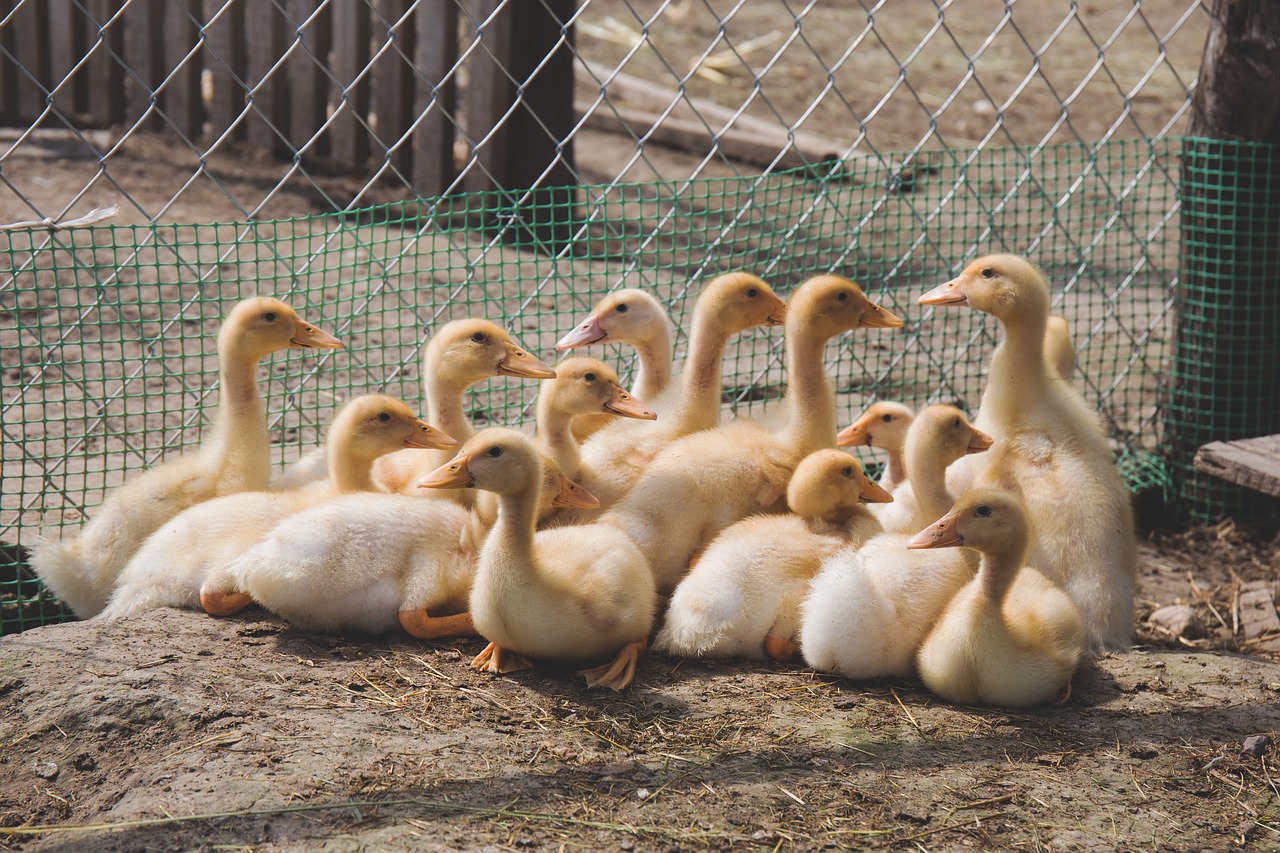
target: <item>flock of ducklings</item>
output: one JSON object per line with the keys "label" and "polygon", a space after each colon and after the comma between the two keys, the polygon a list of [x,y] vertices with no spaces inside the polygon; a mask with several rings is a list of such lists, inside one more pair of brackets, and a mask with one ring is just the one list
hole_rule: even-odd
{"label": "flock of ducklings", "polygon": [[[631,391],[597,358],[571,357],[550,368],[485,319],[458,320],[441,327],[426,350],[422,374],[427,422],[396,398],[370,394],[348,402],[329,427],[326,443],[269,483],[268,430],[254,375],[259,361],[275,350],[342,345],[273,298],[248,298],[227,315],[219,334],[220,400],[214,426],[197,451],[125,479],[74,538],[38,545],[31,562],[48,586],[80,616],[113,619],[160,606],[198,608],[223,617],[256,602],[302,628],[338,632],[404,631],[424,639],[478,634],[490,642],[472,666],[507,673],[542,659],[578,663],[590,686],[627,687],[647,647],[671,656],[803,659],[811,668],[856,679],[916,675],[937,695],[954,702],[1022,706],[1065,700],[1083,656],[1130,642],[1135,552],[1130,502],[1099,422],[1069,380],[1075,355],[1064,326],[1049,314],[1049,288],[1036,268],[1016,255],[978,258],[957,277],[919,297],[923,305],[968,307],[995,315],[1004,329],[974,422],[952,406],[934,404],[916,413],[896,403],[879,402],[838,435],[835,396],[822,361],[827,340],[852,330],[901,327],[902,321],[839,275],[814,276],[785,303],[760,278],[740,271],[710,280],[696,301],[682,375],[672,376],[671,322],[657,300],[640,290],[615,291],[556,345],[558,350],[606,342],[634,344],[640,368]],[[730,336],[758,325],[785,325],[787,389],[785,420],[721,419],[721,361]],[[462,409],[465,389],[496,374],[541,380],[535,438],[504,427],[474,432]],[[889,458],[879,483],[842,446],[879,446]]]}

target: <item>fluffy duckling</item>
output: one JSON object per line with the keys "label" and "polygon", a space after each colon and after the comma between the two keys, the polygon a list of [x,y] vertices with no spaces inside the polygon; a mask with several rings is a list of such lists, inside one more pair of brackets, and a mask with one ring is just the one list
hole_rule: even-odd
{"label": "fluffy duckling", "polygon": [[609,661],[600,666],[583,671],[589,685],[621,690],[633,681],[637,660],[645,647],[657,605],[652,577],[638,549],[620,531],[587,527],[562,527],[535,533],[538,496],[544,476],[541,456],[527,437],[509,429],[489,429],[476,435],[453,461],[434,472],[420,484],[431,489],[470,486],[498,493],[500,507],[498,521],[481,550],[470,600],[471,615],[477,631],[491,643],[472,663],[475,668],[501,673],[528,666],[524,656],[586,662]]}
{"label": "fluffy duckling", "polygon": [[260,361],[273,352],[293,348],[342,348],[340,340],[301,319],[289,305],[270,297],[254,297],[238,303],[222,322],[217,343],[220,377],[218,410],[212,429],[196,451],[130,476],[110,494],[85,526],[73,538],[39,544],[33,549],[31,564],[47,586],[82,618],[92,617],[103,609],[119,574],[148,536],[185,509],[213,497],[268,487],[270,438],[255,375]]}
{"label": "fluffy duckling", "polygon": [[[496,376],[511,376],[534,379],[555,378],[554,370],[526,351],[502,328],[487,320],[472,318],[448,322],[439,328],[428,344],[423,358],[421,379],[424,395],[425,419],[461,443],[475,433],[464,411],[465,392],[473,385]],[[374,479],[387,491],[419,496],[420,492],[412,487],[414,481],[452,456],[452,451],[422,453],[416,450],[385,455],[374,464]],[[324,448],[317,448],[292,465],[276,483],[275,488],[292,488],[323,478],[326,473]],[[470,502],[472,495],[454,492],[444,492],[433,495]]]}
{"label": "fluffy duckling", "polygon": [[370,470],[375,458],[402,448],[445,449],[458,446],[456,441],[420,420],[402,401],[381,394],[355,397],[339,413],[330,427],[326,446],[329,468],[329,479],[292,490],[243,492],[209,500],[185,510],[149,537],[121,573],[110,602],[101,616],[110,620],[161,606],[200,608],[213,615],[229,615],[251,604],[252,600],[234,587],[226,574],[229,563],[260,540],[280,519],[344,493],[377,491]]}
{"label": "fluffy duckling", "polygon": [[[557,351],[594,344],[623,343],[632,345],[636,350],[638,366],[631,390],[633,396],[645,401],[656,412],[661,412],[658,402],[672,384],[672,323],[666,310],[657,299],[645,291],[633,288],[625,288],[605,296],[583,322],[556,342]],[[579,415],[573,422],[573,436],[582,441],[616,419],[614,414],[599,414]]]}
{"label": "fluffy duckling", "polygon": [[893,490],[894,503],[882,508],[877,515],[886,532],[915,533],[937,518],[951,505],[953,498],[946,489],[946,472],[949,466],[966,455],[985,452],[993,445],[993,439],[973,426],[959,409],[954,406],[939,404],[927,407],[920,412],[907,432],[904,449],[904,460],[910,460],[905,469],[906,480]]}
{"label": "fluffy duckling", "polygon": [[856,328],[901,326],[903,321],[869,300],[855,283],[835,275],[820,275],[805,282],[792,297],[786,316],[787,424],[776,434],[754,422],[741,418],[718,428],[689,435],[667,446],[645,470],[642,477],[620,502],[603,516],[600,523],[618,526],[638,545],[652,568],[660,592],[672,591],[687,570],[693,553],[731,523],[753,514],[783,511],[788,481],[799,462],[811,452],[834,445],[836,433],[836,395],[825,373],[824,350],[829,339]]}
{"label": "fluffy duckling", "polygon": [[981,568],[975,578],[957,593],[922,645],[917,656],[919,674],[927,687],[946,700],[958,703],[1026,707],[1069,698],[1072,676],[1084,653],[1087,640],[1079,612],[1069,596],[1034,569],[1025,566],[1030,544],[1029,521],[1016,496],[991,489],[977,489],[960,498],[951,512],[912,538],[907,547],[914,549],[961,547],[974,549],[982,554]]}
{"label": "fluffy duckling", "polygon": [[580,449],[572,427],[585,415],[606,414],[613,417],[653,420],[658,416],[646,403],[621,387],[616,372],[598,359],[587,357],[571,357],[560,362],[555,366],[556,378],[543,383],[538,396],[536,418],[537,429],[535,442],[541,451],[555,461],[564,475],[575,479],[579,477],[581,465]]}
{"label": "fluffy duckling", "polygon": [[1004,330],[1004,338],[993,354],[976,425],[1000,442],[997,451],[966,465],[948,481],[960,493],[971,483],[1019,490],[1036,531],[1029,562],[1068,592],[1079,608],[1094,648],[1120,649],[1131,642],[1136,551],[1130,495],[1114,463],[1111,449],[1094,412],[1070,383],[1056,377],[1044,354],[1050,296],[1048,286],[1035,266],[1015,255],[991,255],[972,262],[959,276],[920,297],[921,304],[971,307],[997,317]]}
{"label": "fluffy duckling", "polygon": [[[873,537],[860,548],[846,547],[824,560],[802,604],[800,642],[806,662],[815,669],[857,679],[911,675],[915,651],[944,606],[975,573],[978,562],[966,552],[918,553],[906,551],[907,534],[886,532]],[[985,451],[991,441],[970,425],[958,408],[937,404],[920,411],[909,428],[904,449],[906,471],[919,488],[911,497],[916,509],[937,518],[953,503],[944,486],[947,466],[968,453]]]}
{"label": "fluffy duckling", "polygon": [[851,424],[837,434],[837,447],[868,446],[883,450],[886,456],[885,468],[877,482],[883,488],[891,492],[905,480],[902,452],[906,434],[914,418],[914,411],[899,402],[881,401],[870,406]]}
{"label": "fluffy duckling", "polygon": [[655,651],[683,657],[740,657],[790,660],[798,651],[799,605],[822,559],[844,545],[855,547],[882,529],[860,501],[892,501],[888,492],[866,477],[859,462],[841,450],[823,449],[809,455],[798,465],[788,487],[787,499],[791,514],[751,516],[727,528],[713,540],[675,590],[654,647]]}
{"label": "fluffy duckling", "polygon": [[618,421],[598,431],[582,447],[582,458],[588,473],[582,483],[607,509],[636,483],[645,467],[661,449],[679,437],[714,427],[719,423],[722,387],[722,359],[729,337],[754,326],[782,324],[787,308],[764,281],[744,271],[717,276],[705,286],[694,307],[689,348],[679,384],[679,395],[666,406],[660,419],[650,424],[634,421]]}
{"label": "fluffy duckling", "polygon": [[[382,634],[400,628],[420,640],[476,634],[467,608],[478,554],[493,521],[483,517],[480,505],[470,510],[453,501],[423,500],[401,494],[349,494],[287,518],[228,567],[231,584],[299,628],[321,632]],[[553,462],[546,460],[539,511],[549,507],[590,507],[593,501],[580,487],[560,475]]]}

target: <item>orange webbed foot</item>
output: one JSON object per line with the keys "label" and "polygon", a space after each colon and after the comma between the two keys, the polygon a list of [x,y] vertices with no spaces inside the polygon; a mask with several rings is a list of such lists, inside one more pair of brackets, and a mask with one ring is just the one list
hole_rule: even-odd
{"label": "orange webbed foot", "polygon": [[642,639],[622,647],[613,661],[598,667],[578,671],[586,679],[588,688],[607,687],[618,693],[629,686],[634,680],[638,660],[647,647],[647,639]]}
{"label": "orange webbed foot", "polygon": [[434,639],[463,636],[475,636],[476,632],[469,612],[439,617],[431,617],[424,608],[399,611],[399,620],[402,627],[408,634],[419,639]]}
{"label": "orange webbed foot", "polygon": [[200,603],[205,612],[213,616],[227,616],[232,615],[246,608],[254,603],[253,597],[245,593],[233,591],[229,592],[217,592],[202,590],[200,594]]}
{"label": "orange webbed foot", "polygon": [[487,647],[473,660],[471,666],[475,669],[498,674],[502,674],[532,668],[532,664],[523,656],[511,650],[499,646],[491,641]]}
{"label": "orange webbed foot", "polygon": [[776,661],[785,662],[794,660],[800,651],[797,644],[792,638],[776,636],[771,634],[764,639],[764,648],[768,657]]}

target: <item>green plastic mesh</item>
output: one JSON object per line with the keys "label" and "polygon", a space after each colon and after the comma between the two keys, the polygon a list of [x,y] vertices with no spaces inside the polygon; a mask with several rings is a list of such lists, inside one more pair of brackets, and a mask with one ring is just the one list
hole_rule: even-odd
{"label": "green plastic mesh", "polygon": [[[784,294],[813,273],[832,271],[849,276],[908,323],[900,331],[864,330],[833,343],[827,354],[844,421],[878,398],[976,405],[997,328],[978,311],[921,309],[915,298],[980,253],[1021,252],[1041,264],[1053,286],[1055,311],[1068,317],[1079,354],[1077,383],[1114,437],[1117,459],[1134,490],[1168,487],[1160,407],[1167,395],[1174,286],[1177,279],[1179,142],[1130,140],[1036,148],[938,151],[895,170],[853,160],[822,174],[810,169],[749,177],[592,186],[537,195],[471,194],[339,214],[240,224],[119,226],[0,232],[0,368],[2,372],[3,491],[0,509],[0,620],[9,632],[65,617],[22,566],[22,546],[73,532],[126,474],[196,444],[215,403],[217,320],[241,297],[262,292],[285,298],[307,319],[344,338],[348,349],[324,354],[283,352],[268,359],[260,371],[279,465],[314,445],[337,406],[356,394],[377,390],[418,402],[421,347],[439,323],[479,314],[507,325],[524,346],[549,359],[554,341],[604,293],[622,286],[645,287],[667,303],[682,329],[702,281],[723,270],[755,270]],[[780,332],[758,329],[732,341],[725,366],[726,408],[750,412],[784,393]],[[476,425],[529,425],[536,382],[496,379],[475,388],[469,411]],[[630,371],[629,352],[591,350]]]}

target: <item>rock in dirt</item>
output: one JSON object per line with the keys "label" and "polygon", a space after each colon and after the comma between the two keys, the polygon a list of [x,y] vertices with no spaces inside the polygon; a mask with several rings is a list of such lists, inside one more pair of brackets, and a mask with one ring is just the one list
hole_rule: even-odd
{"label": "rock in dirt", "polygon": [[1271,744],[1271,738],[1266,735],[1257,735],[1246,738],[1243,743],[1241,753],[1256,758],[1260,758]]}
{"label": "rock in dirt", "polygon": [[1173,604],[1159,608],[1148,617],[1148,623],[1164,629],[1175,635],[1189,640],[1200,639],[1206,637],[1205,628],[1192,607],[1184,604]]}
{"label": "rock in dirt", "polygon": [[47,760],[37,760],[34,765],[34,771],[37,776],[43,779],[50,780],[56,779],[59,772],[59,767],[55,762]]}

